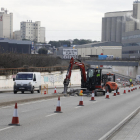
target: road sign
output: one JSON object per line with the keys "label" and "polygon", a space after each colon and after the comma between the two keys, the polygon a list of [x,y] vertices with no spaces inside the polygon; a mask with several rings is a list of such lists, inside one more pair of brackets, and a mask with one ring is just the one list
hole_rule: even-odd
{"label": "road sign", "polygon": [[73,57],[75,60],[78,56],[78,54],[77,49],[63,49],[63,59],[71,59]]}

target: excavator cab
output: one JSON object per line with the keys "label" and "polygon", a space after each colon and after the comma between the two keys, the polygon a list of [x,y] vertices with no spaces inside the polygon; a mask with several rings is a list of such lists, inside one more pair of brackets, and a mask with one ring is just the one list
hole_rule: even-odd
{"label": "excavator cab", "polygon": [[101,88],[101,77],[102,69],[96,68],[89,68],[87,71],[87,80],[86,85],[88,90],[93,90]]}

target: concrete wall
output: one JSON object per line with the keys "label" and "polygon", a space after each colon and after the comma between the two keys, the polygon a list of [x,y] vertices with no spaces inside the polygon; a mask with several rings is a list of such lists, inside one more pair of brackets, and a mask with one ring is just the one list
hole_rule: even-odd
{"label": "concrete wall", "polygon": [[[41,73],[41,84],[48,84],[48,88],[50,86],[63,86],[63,80],[64,80],[66,76],[66,72],[68,71],[64,71],[61,75],[61,72],[55,72],[49,73],[47,72]],[[0,88],[12,88],[14,83],[13,80],[13,78],[17,75],[8,75],[10,76],[5,77],[7,76],[0,76]],[[71,85],[80,85],[81,83],[81,74],[80,70],[74,70],[72,71],[71,80]]]}
{"label": "concrete wall", "polygon": [[138,67],[132,67],[128,66],[130,67],[122,66],[113,66],[112,69],[112,71],[123,75],[129,76],[135,78],[136,78],[136,75],[140,75],[140,66]]}

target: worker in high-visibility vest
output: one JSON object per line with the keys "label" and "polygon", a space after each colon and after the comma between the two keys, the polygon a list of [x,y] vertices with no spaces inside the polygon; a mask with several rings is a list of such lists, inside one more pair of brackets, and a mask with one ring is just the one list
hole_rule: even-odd
{"label": "worker in high-visibility vest", "polygon": [[128,80],[130,81],[130,85],[132,85],[132,79]]}

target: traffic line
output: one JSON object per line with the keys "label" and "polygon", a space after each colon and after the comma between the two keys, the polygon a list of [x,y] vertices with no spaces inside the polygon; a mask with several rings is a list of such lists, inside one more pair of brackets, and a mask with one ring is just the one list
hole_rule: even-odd
{"label": "traffic line", "polygon": [[4,130],[6,130],[14,127],[15,126],[11,126],[9,127],[5,127],[7,128],[0,129],[0,132]]}
{"label": "traffic line", "polygon": [[83,106],[78,106],[74,108],[79,108]]}
{"label": "traffic line", "polygon": [[49,117],[57,114],[58,113],[54,113],[52,114],[45,116],[48,117]]}
{"label": "traffic line", "polygon": [[99,101],[94,101],[93,104],[98,102]]}

